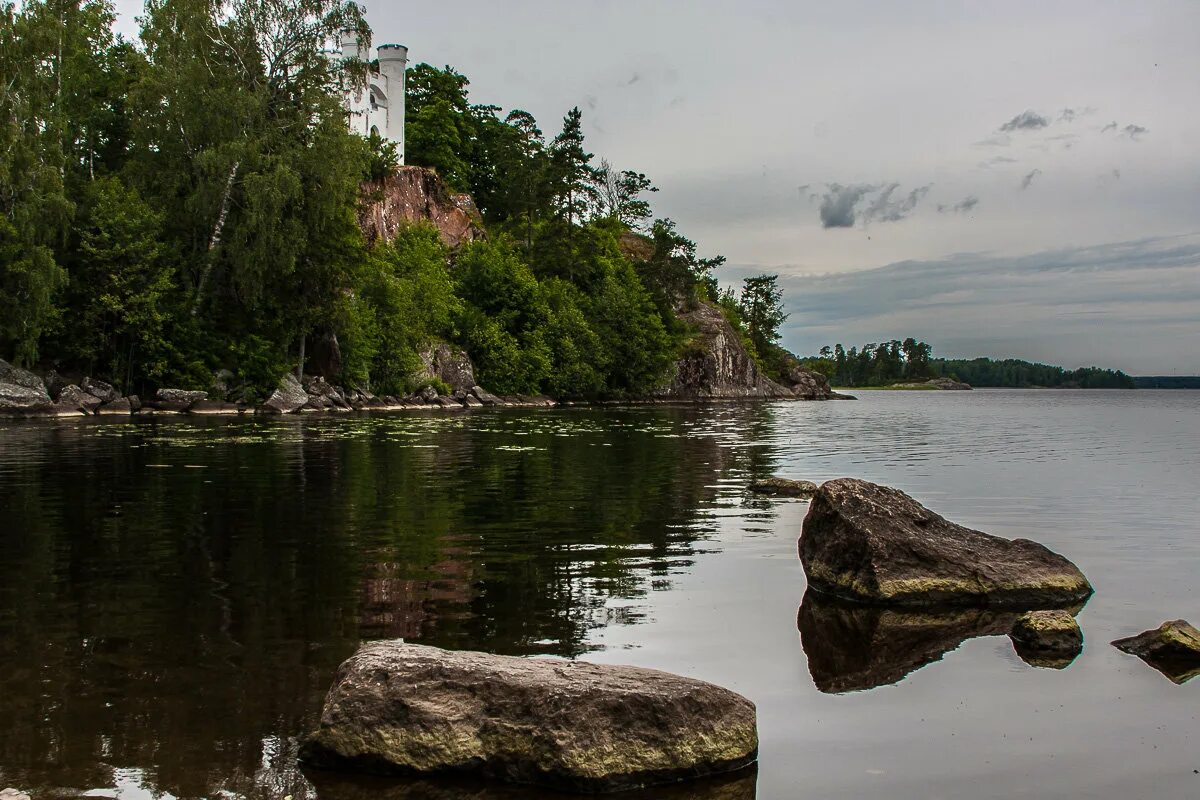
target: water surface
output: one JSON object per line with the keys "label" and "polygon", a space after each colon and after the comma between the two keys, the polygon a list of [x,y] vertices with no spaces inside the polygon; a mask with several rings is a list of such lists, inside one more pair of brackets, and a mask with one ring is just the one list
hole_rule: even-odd
{"label": "water surface", "polygon": [[[964,393],[862,392],[858,403],[795,403],[218,420],[168,419],[0,424],[0,785],[18,785],[41,797],[200,798],[515,798],[534,793],[438,783],[375,784],[302,773],[294,763],[295,738],[312,726],[335,667],[365,638],[397,637],[445,647],[639,664],[729,685],[758,703],[762,748],[759,774],[649,795],[690,800],[746,798],[1200,797],[1200,681],[1179,686],[1107,642],[1182,616],[1200,623],[1200,392],[994,391]],[[807,504],[749,496],[747,482],[771,474],[816,480],[852,475],[897,486],[957,522],[999,534],[1038,539],[1076,561],[1098,590],[1079,618],[1087,640],[1083,654],[1065,670],[1038,668],[1021,661],[993,616],[925,617],[866,615],[808,600],[795,546]]]}

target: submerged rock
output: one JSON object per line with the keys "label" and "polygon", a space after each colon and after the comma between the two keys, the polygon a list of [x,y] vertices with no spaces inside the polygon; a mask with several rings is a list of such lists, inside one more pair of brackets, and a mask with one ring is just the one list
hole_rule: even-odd
{"label": "submerged rock", "polygon": [[309,398],[295,375],[288,373],[282,377],[277,388],[263,404],[262,410],[273,413],[288,413],[295,412],[307,403]]}
{"label": "submerged rock", "polygon": [[1031,609],[1068,606],[1082,602],[1092,594],[1092,587],[1074,564],[1040,544],[1025,539],[1009,540],[979,532],[947,521],[898,490],[855,479],[838,479],[823,484],[815,495],[804,523],[798,548],[811,588],[858,602],[892,605],[991,605]]}
{"label": "submerged rock", "polygon": [[1083,634],[1073,615],[1062,609],[1026,612],[1017,618],[1010,633],[1016,652],[1028,663],[1034,666],[1062,669],[1071,664],[1083,649]]}
{"label": "submerged rock", "polygon": [[811,481],[786,479],[773,477],[759,480],[750,484],[749,490],[754,493],[806,498],[815,494],[820,487]]}
{"label": "submerged rock", "polygon": [[1113,646],[1124,652],[1137,656],[1179,685],[1200,675],[1200,631],[1183,619],[1163,623],[1159,628],[1131,637],[1112,642]]}
{"label": "submerged rock", "polygon": [[31,372],[14,366],[0,359],[0,409],[19,409],[51,404],[51,399],[41,378]]}
{"label": "submerged rock", "polygon": [[318,730],[305,741],[302,758],[316,766],[400,774],[460,774],[588,792],[609,792],[733,771],[753,763],[757,756],[756,714],[753,704],[738,694],[705,682],[642,668],[446,651],[396,640],[368,643],[342,665],[326,699]]}

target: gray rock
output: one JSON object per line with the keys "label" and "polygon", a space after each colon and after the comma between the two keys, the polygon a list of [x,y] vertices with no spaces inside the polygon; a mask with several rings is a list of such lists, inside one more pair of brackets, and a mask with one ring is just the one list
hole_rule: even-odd
{"label": "gray rock", "polygon": [[467,395],[462,402],[467,407],[483,407],[484,403],[478,398],[473,395]]}
{"label": "gray rock", "polygon": [[0,409],[18,409],[51,404],[51,399],[41,378],[31,372],[14,366],[0,359]]}
{"label": "gray rock", "polygon": [[1072,606],[1089,598],[1093,588],[1074,564],[1038,543],[1023,539],[1007,540],[951,523],[897,490],[854,479],[839,479],[823,484],[812,501],[799,543],[799,551],[811,588],[853,601],[889,605],[990,605],[1030,609]]}
{"label": "gray rock", "polygon": [[263,404],[263,410],[275,413],[291,413],[297,411],[308,402],[309,397],[293,374],[288,373],[281,379],[278,387]]}
{"label": "gray rock", "polygon": [[43,382],[49,395],[57,402],[61,393],[69,386],[74,385],[79,388],[77,383],[67,377],[60,374],[55,370],[50,370],[43,376]]}
{"label": "gray rock", "polygon": [[1177,684],[1182,684],[1200,675],[1200,631],[1182,619],[1163,623],[1158,629],[1144,632],[1136,636],[1114,641],[1113,646],[1124,652],[1137,656]]}
{"label": "gray rock", "polygon": [[1023,614],[1017,618],[1010,633],[1010,637],[1018,654],[1028,663],[1035,666],[1061,669],[1071,664],[1083,649],[1083,635],[1077,622],[1070,612],[1062,609],[1032,611]]}
{"label": "gray rock", "polygon": [[156,400],[161,402],[175,404],[182,404],[189,406],[199,401],[208,399],[208,392],[167,388],[160,388],[156,394]]}
{"label": "gray rock", "polygon": [[89,413],[93,413],[103,402],[97,397],[84,391],[78,385],[70,384],[61,390],[58,399],[58,405],[79,408]]}
{"label": "gray rock", "polygon": [[31,800],[30,795],[13,788],[7,788],[0,791],[0,800]]}
{"label": "gray rock", "polygon": [[468,391],[475,386],[474,367],[464,350],[441,343],[425,349],[420,354],[422,368],[413,378],[413,383],[418,384],[428,381],[438,380],[449,386],[452,391]]}
{"label": "gray rock", "polygon": [[772,477],[759,480],[750,484],[749,490],[755,493],[794,497],[807,498],[812,496],[820,489],[816,483],[804,480],[796,480]]}
{"label": "gray rock", "polygon": [[236,415],[242,412],[242,407],[235,404],[217,400],[202,399],[192,404],[188,410],[189,414],[205,416],[226,415]]}
{"label": "gray rock", "polygon": [[516,783],[536,784],[573,791],[606,792],[676,781],[736,770],[754,762],[758,754],[754,704],[733,692],[701,681],[641,668],[447,651],[396,640],[367,643],[339,669],[324,706],[318,730],[304,741],[302,757],[315,766],[408,774],[465,773]]}
{"label": "gray rock", "polygon": [[489,406],[500,405],[502,401],[496,396],[487,391],[481,387],[477,386],[472,386],[469,390],[470,395],[475,397],[484,405]]}
{"label": "gray rock", "polygon": [[438,391],[431,386],[426,386],[420,391],[418,396],[420,400],[426,403],[432,403],[436,402],[439,396]]}
{"label": "gray rock", "polygon": [[129,399],[124,397],[105,403],[98,408],[95,413],[101,416],[126,416],[131,415],[134,411],[132,404]]}
{"label": "gray rock", "polygon": [[120,398],[120,394],[111,384],[89,377],[85,377],[81,385],[82,389],[98,398],[104,402],[111,402]]}

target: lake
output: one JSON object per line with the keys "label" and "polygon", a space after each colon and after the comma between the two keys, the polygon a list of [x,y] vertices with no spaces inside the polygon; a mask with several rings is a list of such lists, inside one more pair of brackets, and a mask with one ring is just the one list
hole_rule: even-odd
{"label": "lake", "polygon": [[[805,798],[1192,798],[1200,796],[1200,680],[1181,686],[1107,643],[1181,617],[1200,623],[1200,392],[979,390],[972,392],[861,392],[859,402],[578,408],[210,420],[191,418],[0,423],[0,786],[19,786],[39,798],[476,798],[550,797],[533,791],[426,782],[381,784],[302,772],[295,763],[295,738],[313,727],[334,670],[365,639],[396,637],[451,648],[634,664],[700,677],[743,693],[758,705],[761,752],[758,773],[646,795],[686,800]],[[955,522],[1004,536],[1033,538],[1075,560],[1097,589],[1079,617],[1086,648],[1066,670],[1033,667],[1018,658],[998,619],[971,612],[941,619],[845,610],[808,597],[796,547],[807,503],[748,495],[750,480],[774,474],[817,481],[851,475],[898,487]]]}

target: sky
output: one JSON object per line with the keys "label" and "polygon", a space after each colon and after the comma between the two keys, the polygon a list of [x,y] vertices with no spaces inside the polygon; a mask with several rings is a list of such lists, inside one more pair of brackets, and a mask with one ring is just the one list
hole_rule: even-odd
{"label": "sky", "polygon": [[[723,284],[762,272],[779,273],[789,315],[782,344],[802,354],[839,341],[848,345],[911,336],[930,342],[938,356],[1015,356],[1073,367],[1096,364],[1138,374],[1200,374],[1200,3],[1195,0],[1008,0],[1004,2],[857,0],[818,3],[757,0],[459,0],[454,3],[374,2],[366,4],[376,43],[405,43],[413,61],[453,66],[471,79],[471,101],[531,111],[551,136],[570,107],[582,108],[589,149],[619,168],[646,172],[660,189],[652,198],[657,215],[672,218],[706,255],[724,254]],[[117,0],[124,30],[133,31],[139,0]]]}

